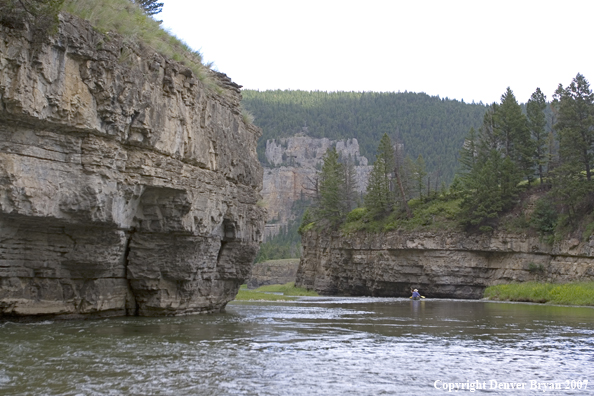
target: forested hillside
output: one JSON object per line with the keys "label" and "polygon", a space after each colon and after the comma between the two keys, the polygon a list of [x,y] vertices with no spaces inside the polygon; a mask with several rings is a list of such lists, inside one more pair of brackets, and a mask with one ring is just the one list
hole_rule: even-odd
{"label": "forested hillside", "polygon": [[[400,229],[456,229],[471,232],[492,232],[498,228],[518,234],[540,236],[550,243],[571,238],[587,241],[594,233],[594,94],[587,79],[578,73],[568,86],[559,85],[550,103],[538,87],[523,108],[509,87],[499,101],[487,107],[481,127],[469,130],[460,153],[460,171],[449,189],[429,189],[422,161],[404,161],[387,133],[379,142],[376,160],[370,173],[363,205],[353,210],[348,201],[349,191],[344,164],[340,162],[335,149],[328,149],[318,176],[318,190],[312,205],[304,216],[300,231],[335,229],[347,233],[359,230],[378,232]],[[552,129],[548,127],[550,117]]]}
{"label": "forested hillside", "polygon": [[276,138],[292,136],[307,127],[307,134],[312,137],[326,137],[330,139],[357,138],[363,155],[373,162],[377,145],[384,133],[404,144],[405,153],[415,160],[421,154],[429,173],[433,174],[432,183],[451,182],[457,168],[457,157],[466,135],[471,127],[477,128],[481,125],[487,106],[482,104],[471,104],[419,93],[335,92],[281,91],[265,91],[243,90],[243,107],[255,116],[255,123],[264,130],[258,144],[258,151],[261,161],[265,161],[263,154],[266,140]]}

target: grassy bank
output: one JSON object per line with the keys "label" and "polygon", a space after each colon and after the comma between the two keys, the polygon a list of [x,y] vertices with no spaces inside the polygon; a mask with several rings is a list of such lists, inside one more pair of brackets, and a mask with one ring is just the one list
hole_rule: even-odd
{"label": "grassy bank", "polygon": [[287,296],[319,296],[316,292],[312,291],[308,291],[307,289],[295,287],[294,282],[290,282],[283,285],[272,285],[262,286],[254,291],[265,292],[282,293]]}
{"label": "grassy bank", "polygon": [[[296,300],[297,297],[304,296],[319,296],[315,292],[300,288],[295,287],[293,282],[290,282],[283,285],[271,285],[265,286],[252,290],[247,289],[246,285],[242,285],[236,297],[235,301],[282,301],[289,301]],[[270,294],[272,293],[283,293],[281,294]]]}
{"label": "grassy bank", "polygon": [[194,51],[185,42],[161,27],[161,22],[145,14],[138,5],[128,0],[65,0],[62,7],[62,11],[75,15],[90,22],[94,28],[103,33],[115,32],[123,36],[126,40],[142,42],[161,54],[185,65],[191,69],[195,74],[207,87],[221,94],[222,90],[209,75],[208,70],[212,65],[204,64],[202,56],[199,51]]}
{"label": "grassy bank", "polygon": [[594,306],[594,282],[585,282],[561,284],[556,284],[532,282],[507,284],[488,287],[485,291],[484,297],[493,300],[545,303],[567,305],[571,305]]}

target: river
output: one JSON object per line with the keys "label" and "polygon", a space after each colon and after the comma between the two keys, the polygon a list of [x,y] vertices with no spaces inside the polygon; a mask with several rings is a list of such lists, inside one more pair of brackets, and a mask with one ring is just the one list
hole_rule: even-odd
{"label": "river", "polygon": [[305,298],[291,303],[232,302],[222,314],[159,318],[138,318],[134,317],[71,321],[48,321],[33,323],[0,322],[0,394],[8,395],[414,395],[458,393],[487,393],[492,395],[541,394],[594,394],[594,308],[452,300],[412,300],[393,298]]}

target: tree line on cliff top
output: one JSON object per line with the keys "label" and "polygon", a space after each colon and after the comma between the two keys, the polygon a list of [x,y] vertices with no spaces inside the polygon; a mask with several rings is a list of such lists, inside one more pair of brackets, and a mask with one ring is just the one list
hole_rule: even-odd
{"label": "tree line on cliff top", "polygon": [[[514,231],[535,232],[552,240],[563,231],[586,238],[594,232],[594,185],[592,173],[594,158],[594,95],[586,78],[579,73],[566,88],[560,84],[551,101],[537,88],[523,110],[510,88],[505,91],[500,102],[487,105],[482,124],[477,128],[471,127],[459,150],[459,169],[453,182],[448,189],[443,184],[439,189],[428,182],[425,162],[420,154],[414,162],[402,154],[402,144],[393,142],[386,132],[380,140],[365,196],[359,208],[352,210],[345,198],[349,196],[346,167],[332,147],[325,156],[312,206],[304,216],[300,230],[304,232],[310,229],[340,229],[345,232],[361,229],[380,231],[403,229],[437,228],[446,223],[468,231],[489,232],[503,224]],[[547,127],[547,110],[552,116],[552,123]],[[530,206],[530,210],[523,210],[522,204]]]}
{"label": "tree line on cliff top", "polygon": [[487,108],[485,105],[441,98],[421,93],[405,92],[401,93],[293,91],[288,90],[264,91],[242,90],[242,105],[255,116],[255,124],[264,130],[257,147],[259,157],[262,163],[266,164],[264,153],[267,140],[292,136],[306,128],[308,136],[319,138],[325,137],[334,140],[357,137],[361,153],[372,162],[375,155],[378,142],[384,134],[398,138],[409,154],[415,158],[420,154],[425,158],[428,172],[449,184],[453,178],[457,165],[457,154],[466,133],[470,127],[478,127]]}

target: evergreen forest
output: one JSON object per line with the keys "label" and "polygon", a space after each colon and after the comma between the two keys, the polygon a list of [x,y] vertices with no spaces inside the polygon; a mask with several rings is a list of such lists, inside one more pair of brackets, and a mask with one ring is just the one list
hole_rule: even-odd
{"label": "evergreen forest", "polygon": [[540,89],[536,90],[525,105],[520,104],[509,87],[503,94],[501,100],[486,107],[482,122],[478,128],[471,127],[459,148],[459,169],[451,185],[434,188],[428,181],[427,163],[420,154],[414,161],[385,133],[379,142],[363,205],[352,210],[347,199],[349,192],[347,165],[340,162],[335,150],[329,149],[324,158],[324,164],[319,174],[318,191],[312,206],[305,213],[300,229],[301,234],[311,229],[326,230],[332,229],[347,233],[362,230],[377,232],[393,230],[431,230],[446,229],[475,233],[489,233],[497,229],[530,235],[538,235],[550,243],[570,237],[585,240],[594,234],[594,182],[593,178],[594,152],[594,94],[586,78],[579,73],[567,86],[559,85],[553,97],[548,100]]}
{"label": "evergreen forest", "polygon": [[254,116],[254,123],[263,129],[263,134],[258,143],[258,154],[261,162],[265,164],[264,149],[267,140],[293,136],[297,133],[305,131],[308,136],[319,138],[325,137],[334,140],[357,137],[362,154],[372,163],[375,156],[377,144],[384,134],[403,144],[408,154],[415,158],[419,155],[425,158],[428,171],[438,183],[445,181],[448,185],[452,180],[457,168],[457,156],[467,131],[472,127],[478,128],[488,107],[482,104],[470,104],[420,93],[406,92],[402,93],[293,91],[289,90],[263,91],[243,90],[242,106]]}

